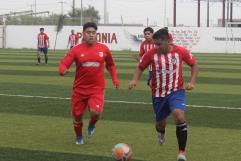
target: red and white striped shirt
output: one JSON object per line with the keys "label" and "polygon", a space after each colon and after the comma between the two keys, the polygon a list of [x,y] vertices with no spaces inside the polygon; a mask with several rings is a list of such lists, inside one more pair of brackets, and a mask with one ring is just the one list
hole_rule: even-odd
{"label": "red and white striped shirt", "polygon": [[155,47],[155,43],[154,45],[153,41],[144,40],[141,44],[140,47],[140,49],[139,54],[141,58],[146,52]]}
{"label": "red and white striped shirt", "polygon": [[[142,58],[145,53],[146,53],[151,49],[155,47],[155,45],[153,41],[144,40],[141,44],[140,47],[139,55],[141,59],[140,58],[140,62]],[[152,71],[152,69],[151,65],[148,67],[149,71]]]}
{"label": "red and white striped shirt", "polygon": [[158,53],[157,49],[155,48],[152,49],[145,54],[142,59],[139,65],[139,68],[143,69],[147,68],[148,64],[152,66],[152,95],[155,97],[164,97],[168,95],[173,92],[183,88],[182,64],[182,61],[186,62],[189,66],[193,66],[196,62],[195,58],[188,50],[183,47],[175,45],[174,44],[173,49],[170,53],[168,53],[162,54]]}
{"label": "red and white striped shirt", "polygon": [[78,44],[78,40],[79,38],[77,34],[71,34],[69,37],[69,42],[71,47],[73,47]]}
{"label": "red and white striped shirt", "polygon": [[47,46],[47,41],[49,38],[47,34],[45,33],[41,34],[40,32],[37,37],[38,41],[38,48],[46,48]]}

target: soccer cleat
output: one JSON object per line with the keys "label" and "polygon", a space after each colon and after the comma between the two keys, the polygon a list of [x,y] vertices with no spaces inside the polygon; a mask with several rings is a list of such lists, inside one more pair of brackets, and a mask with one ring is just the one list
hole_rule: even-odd
{"label": "soccer cleat", "polygon": [[185,153],[183,151],[179,151],[177,158],[177,161],[186,161]]}
{"label": "soccer cleat", "polygon": [[89,125],[88,128],[87,133],[88,137],[91,137],[94,133],[95,126],[93,125]]}
{"label": "soccer cleat", "polygon": [[83,145],[84,143],[84,141],[82,137],[76,137],[76,139],[75,144],[78,145]]}
{"label": "soccer cleat", "polygon": [[40,65],[39,61],[38,63],[37,61],[36,65]]}
{"label": "soccer cleat", "polygon": [[165,142],[165,133],[162,133],[158,132],[158,138],[160,145],[163,145]]}

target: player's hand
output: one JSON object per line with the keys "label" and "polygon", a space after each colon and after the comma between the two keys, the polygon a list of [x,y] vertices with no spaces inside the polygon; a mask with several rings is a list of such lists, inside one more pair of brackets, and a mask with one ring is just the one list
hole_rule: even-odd
{"label": "player's hand", "polygon": [[133,80],[131,80],[128,85],[129,90],[130,90],[136,87],[137,83],[137,81]]}
{"label": "player's hand", "polygon": [[152,88],[151,84],[152,86],[152,80],[151,79],[147,81],[147,85],[151,88]]}
{"label": "player's hand", "polygon": [[66,70],[62,73],[62,76],[66,75],[69,71],[68,69]]}
{"label": "player's hand", "polygon": [[115,89],[119,89],[119,81],[117,80],[113,82],[113,84],[115,88]]}
{"label": "player's hand", "polygon": [[189,84],[188,82],[185,88],[186,90],[190,90],[194,89],[195,85],[193,83],[189,82]]}
{"label": "player's hand", "polygon": [[140,59],[138,54],[133,54],[132,56],[136,61],[140,61],[138,60]]}

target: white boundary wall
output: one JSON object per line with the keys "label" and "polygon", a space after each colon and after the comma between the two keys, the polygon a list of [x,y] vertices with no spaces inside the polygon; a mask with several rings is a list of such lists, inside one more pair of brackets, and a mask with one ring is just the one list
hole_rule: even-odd
{"label": "white boundary wall", "polygon": [[[175,41],[174,42],[180,45],[184,46],[193,52],[206,53],[241,53],[241,28],[208,28],[186,27],[177,27],[179,28],[170,27],[169,30],[173,35]],[[139,46],[143,38],[143,31],[144,27],[132,27],[116,26],[114,27],[100,26],[98,30],[98,40],[103,43],[107,44],[112,50],[130,50],[135,51],[139,50]],[[13,26],[9,25],[11,26],[7,26],[6,33],[6,48],[36,48],[37,42],[37,36],[40,27],[44,27],[46,32],[50,38],[50,49],[53,49],[56,34],[55,30],[56,26]],[[56,49],[66,49],[69,32],[73,29],[81,35],[82,27],[80,26],[65,26],[59,34],[57,42]],[[153,29],[158,30],[158,27]]]}

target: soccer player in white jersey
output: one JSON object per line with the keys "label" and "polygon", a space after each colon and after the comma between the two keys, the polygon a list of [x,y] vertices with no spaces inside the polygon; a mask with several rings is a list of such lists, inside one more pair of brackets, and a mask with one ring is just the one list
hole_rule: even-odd
{"label": "soccer player in white jersey", "polygon": [[178,142],[179,149],[177,157],[177,161],[186,161],[185,152],[186,145],[187,139],[187,126],[184,115],[186,108],[186,103],[184,86],[182,72],[182,65],[183,61],[191,67],[191,72],[190,81],[186,85],[186,90],[191,90],[194,88],[198,72],[198,67],[195,58],[188,50],[183,47],[170,43],[168,38],[169,36],[168,29],[164,28],[159,30],[153,34],[153,40],[156,46],[156,47],[150,50],[144,55],[134,73],[133,78],[129,83],[129,89],[134,88],[142,75],[143,71],[150,65],[152,66],[152,97],[153,109],[155,114],[156,120],[156,129],[158,136],[160,144],[163,144],[165,140],[165,134],[166,120],[169,115],[172,114],[174,118],[176,125],[176,134]]}

